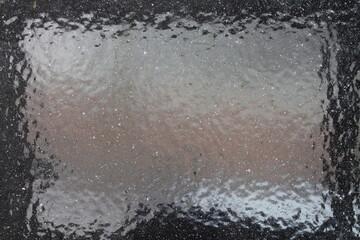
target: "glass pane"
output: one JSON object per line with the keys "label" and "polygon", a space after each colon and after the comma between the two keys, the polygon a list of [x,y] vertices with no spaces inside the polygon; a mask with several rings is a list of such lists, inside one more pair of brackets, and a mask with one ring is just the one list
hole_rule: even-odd
{"label": "glass pane", "polygon": [[[354,237],[358,235],[358,215],[359,149],[358,143],[359,99],[359,31],[357,9],[348,7],[337,13],[324,6],[301,12],[293,11],[292,5],[274,6],[278,11],[250,4],[238,5],[211,3],[206,7],[200,4],[159,5],[137,1],[130,4],[110,3],[111,8],[89,3],[89,9],[75,10],[76,4],[63,7],[68,11],[59,11],[62,6],[41,4],[35,1],[28,6],[26,17],[19,16],[10,4],[2,3],[10,12],[2,24],[3,32],[1,77],[5,87],[0,92],[4,125],[3,141],[5,161],[1,162],[4,174],[4,204],[8,223],[5,227],[10,234],[46,239],[57,237],[72,239],[84,238],[117,239],[217,239],[221,236],[227,239],[278,239],[316,237]],[[18,215],[19,228],[10,227]]]}

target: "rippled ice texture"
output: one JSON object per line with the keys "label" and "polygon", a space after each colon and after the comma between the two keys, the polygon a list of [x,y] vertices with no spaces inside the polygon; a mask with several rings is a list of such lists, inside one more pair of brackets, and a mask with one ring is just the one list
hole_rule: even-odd
{"label": "rippled ice texture", "polygon": [[[183,26],[198,26],[200,30],[188,31],[182,27],[171,30],[143,29],[141,22],[131,29],[126,25],[104,26],[102,30],[84,31],[85,27],[79,23],[77,30],[66,31],[54,22],[47,22],[44,28],[30,28],[31,20],[24,32],[25,38],[21,44],[32,70],[32,76],[29,81],[27,110],[28,118],[37,121],[37,125],[31,125],[29,141],[40,131],[41,137],[36,141],[42,152],[37,153],[40,159],[53,155],[62,162],[56,169],[60,178],[48,189],[34,194],[33,200],[39,199],[37,219],[50,228],[63,224],[79,234],[95,225],[112,232],[124,225],[125,220],[134,217],[138,204],[143,203],[155,212],[158,203],[176,203],[185,209],[191,206],[201,206],[205,211],[215,206],[225,211],[229,208],[242,217],[253,216],[261,221],[270,217],[281,218],[293,224],[306,223],[309,228],[319,225],[332,214],[329,207],[321,208],[323,188],[320,184],[322,173],[320,157],[323,152],[320,125],[323,114],[320,101],[327,98],[318,73],[322,59],[320,48],[322,42],[313,29],[294,30],[289,28],[274,31],[258,28],[252,23],[246,24],[247,32],[243,37],[212,33],[225,26],[218,24],[199,24],[182,18]],[[42,183],[39,179],[34,184],[35,190]],[[152,212],[146,218],[152,218]]]}

